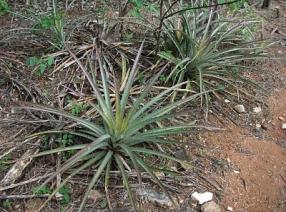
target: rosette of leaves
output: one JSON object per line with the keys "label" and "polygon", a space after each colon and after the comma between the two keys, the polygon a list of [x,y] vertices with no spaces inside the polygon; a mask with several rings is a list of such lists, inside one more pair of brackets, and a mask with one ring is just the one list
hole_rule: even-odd
{"label": "rosette of leaves", "polygon": [[[63,181],[53,192],[51,196],[57,193],[60,187],[67,183],[69,179],[83,170],[92,167],[96,170],[91,178],[79,209],[82,212],[89,193],[102,177],[104,179],[104,183],[107,200],[110,210],[112,207],[109,196],[110,172],[114,170],[120,171],[124,185],[128,192],[130,201],[135,209],[136,205],[133,193],[130,186],[127,170],[131,169],[136,171],[138,180],[141,184],[141,172],[143,171],[150,175],[151,179],[159,185],[164,192],[172,199],[166,189],[154,173],[155,167],[148,162],[148,158],[153,157],[157,157],[168,160],[172,160],[185,165],[187,163],[178,159],[173,156],[173,155],[155,148],[158,144],[162,147],[174,144],[174,142],[166,139],[168,136],[188,132],[194,126],[193,123],[177,126],[169,126],[165,127],[158,123],[168,119],[172,119],[175,115],[174,110],[199,96],[198,94],[189,97],[154,109],[154,106],[162,105],[162,101],[176,89],[185,83],[182,83],[169,88],[163,91],[150,99],[146,100],[152,87],[157,81],[159,77],[166,67],[161,70],[146,84],[138,97],[132,102],[132,107],[128,107],[128,102],[130,102],[130,94],[138,69],[138,65],[143,46],[142,44],[134,61],[133,66],[129,72],[128,78],[123,90],[121,93],[116,79],[111,87],[111,79],[107,77],[109,72],[103,62],[100,56],[96,56],[100,74],[100,81],[98,75],[92,70],[87,70],[75,55],[71,52],[72,57],[74,58],[88,80],[97,101],[89,104],[98,112],[99,116],[96,120],[76,116],[61,110],[39,106],[29,106],[23,107],[30,110],[46,112],[67,118],[76,123],[78,127],[73,130],[51,130],[37,133],[30,136],[32,138],[48,134],[64,133],[68,133],[84,140],[89,140],[87,142],[50,150],[42,152],[36,155],[38,157],[73,150],[77,152],[71,157],[53,174],[42,184],[45,185],[58,175],[70,170],[70,174]],[[110,93],[112,86],[116,88],[113,94]],[[146,155],[150,156],[146,159]]]}
{"label": "rosette of leaves", "polygon": [[[237,93],[237,91],[241,91],[245,93],[242,88],[242,85],[256,85],[256,83],[243,76],[243,71],[251,69],[253,67],[245,65],[266,57],[265,49],[267,44],[253,40],[245,40],[244,31],[249,24],[254,24],[256,20],[241,21],[239,19],[225,20],[212,10],[204,10],[200,11],[188,10],[175,14],[164,21],[162,33],[164,42],[162,46],[162,50],[158,55],[174,65],[165,82],[171,81],[175,84],[188,80],[191,82],[185,87],[189,90],[201,92],[208,90],[219,89],[224,93],[228,92],[233,93]],[[248,38],[252,38],[255,36],[250,36],[248,31]],[[208,101],[208,95],[205,95],[207,103]]]}

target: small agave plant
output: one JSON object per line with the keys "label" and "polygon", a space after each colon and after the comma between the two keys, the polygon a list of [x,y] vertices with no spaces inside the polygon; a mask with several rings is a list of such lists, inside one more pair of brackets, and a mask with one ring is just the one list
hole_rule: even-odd
{"label": "small agave plant", "polygon": [[175,84],[187,80],[191,81],[187,84],[186,88],[197,91],[202,92],[207,90],[218,89],[230,92],[234,90],[243,92],[242,86],[239,87],[238,84],[249,85],[256,85],[253,81],[243,76],[243,71],[251,68],[250,66],[246,66],[244,62],[251,62],[266,58],[266,54],[265,50],[268,44],[254,40],[254,36],[249,34],[246,41],[245,32],[251,33],[251,30],[247,30],[250,26],[258,23],[257,20],[242,21],[238,19],[232,20],[223,20],[220,16],[217,20],[213,20],[217,14],[213,10],[207,11],[198,11],[193,10],[180,12],[165,20],[163,31],[164,40],[163,49],[159,54],[160,57],[173,64],[173,68],[167,77],[166,81],[172,80]]}
{"label": "small agave plant", "polygon": [[[76,150],[75,154],[62,164],[60,168],[45,181],[43,185],[49,182],[59,174],[63,174],[69,170],[69,174],[55,190],[47,201],[49,201],[68,180],[85,169],[92,167],[96,169],[83,196],[79,211],[83,210],[86,201],[90,192],[103,175],[107,202],[112,211],[112,207],[108,193],[109,193],[110,175],[111,170],[116,170],[120,171],[124,185],[128,193],[132,205],[136,210],[136,206],[129,183],[127,170],[133,169],[136,171],[139,183],[141,183],[141,177],[140,172],[144,171],[149,174],[153,181],[157,183],[166,194],[172,199],[163,185],[154,173],[154,168],[145,160],[144,155],[163,158],[181,163],[186,163],[164,152],[153,148],[158,144],[163,146],[175,143],[166,139],[166,137],[172,135],[189,131],[193,124],[188,124],[180,126],[175,126],[159,127],[157,123],[175,116],[170,112],[177,108],[199,96],[198,94],[189,97],[166,105],[154,110],[154,105],[161,103],[164,98],[177,88],[183,85],[183,83],[171,87],[146,101],[146,98],[152,87],[166,67],[161,70],[145,87],[135,101],[133,102],[132,107],[127,107],[132,86],[135,80],[136,74],[138,70],[138,63],[143,47],[142,43],[135,60],[129,75],[124,89],[120,95],[117,84],[115,91],[115,101],[113,101],[114,95],[110,95],[110,80],[107,76],[107,69],[99,55],[97,58],[101,77],[100,81],[96,78],[96,74],[86,69],[75,55],[71,51],[70,53],[77,62],[90,84],[97,101],[90,104],[99,114],[99,120],[92,120],[78,117],[64,111],[52,108],[48,108],[43,106],[31,106],[23,107],[26,109],[50,113],[64,117],[76,123],[78,127],[72,131],[62,130],[51,130],[37,133],[30,136],[30,138],[49,134],[68,133],[89,141],[88,143],[53,149],[39,153],[35,156],[44,156],[72,150]],[[99,86],[99,82],[103,83]]]}

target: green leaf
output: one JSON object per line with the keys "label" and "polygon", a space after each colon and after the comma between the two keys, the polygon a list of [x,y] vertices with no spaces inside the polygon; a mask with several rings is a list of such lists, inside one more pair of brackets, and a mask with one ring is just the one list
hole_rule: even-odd
{"label": "green leaf", "polygon": [[69,203],[70,201],[70,190],[68,186],[66,185],[65,185],[61,187],[60,186],[59,193],[63,195],[63,200],[61,200],[61,204],[64,204],[65,205]]}
{"label": "green leaf", "polygon": [[134,83],[135,75],[136,75],[139,62],[139,59],[143,50],[144,41],[141,45],[139,50],[137,54],[133,65],[125,87],[124,90],[120,103],[121,110],[122,112],[125,108],[127,103],[128,97],[129,94],[132,87],[133,81]]}
{"label": "green leaf", "polygon": [[54,57],[49,56],[47,59],[47,63],[49,67],[50,66],[54,64]]}
{"label": "green leaf", "polygon": [[182,160],[176,158],[169,155],[165,153],[163,153],[156,151],[151,150],[143,148],[135,147],[130,147],[130,149],[129,147],[130,151],[139,152],[151,155],[153,155],[167,159],[178,162],[179,163],[183,162],[182,161]]}
{"label": "green leaf", "polygon": [[85,119],[80,118],[73,115],[60,110],[55,109],[42,106],[38,105],[37,105],[33,107],[30,106],[22,107],[24,109],[28,109],[37,111],[41,111],[51,113],[62,116],[68,118],[89,129],[95,133],[99,136],[104,134],[104,132],[102,128],[96,125],[96,124],[89,121]]}
{"label": "green leaf", "polygon": [[39,67],[38,73],[40,76],[43,75],[47,67],[47,65],[43,63],[41,63]]}
{"label": "green leaf", "polygon": [[10,11],[10,7],[6,0],[0,0],[0,16],[4,15]]}
{"label": "green leaf", "polygon": [[99,167],[95,173],[91,181],[90,182],[88,187],[86,191],[80,206],[79,211],[82,211],[84,207],[84,205],[86,201],[91,189],[93,188],[95,184],[98,180],[100,176],[109,162],[113,155],[113,153],[112,151],[108,151],[108,152],[102,161]]}
{"label": "green leaf", "polygon": [[114,155],[115,159],[121,174],[123,178],[123,182],[125,187],[127,190],[130,201],[134,209],[136,210],[136,204],[135,204],[133,195],[131,189],[126,172],[123,166],[123,164],[120,158],[116,155]]}
{"label": "green leaf", "polygon": [[39,186],[32,189],[33,194],[40,195],[47,194],[51,194],[52,192],[50,188],[49,187],[44,185],[45,186]]}
{"label": "green leaf", "polygon": [[32,67],[39,64],[41,61],[39,58],[35,57],[29,57],[28,59],[27,57],[26,64]]}
{"label": "green leaf", "polygon": [[[13,211],[13,207],[11,201],[9,199],[5,199],[7,200],[3,201],[2,205],[3,207],[4,208],[10,211]],[[1,12],[0,10],[0,14],[1,16]]]}
{"label": "green leaf", "polygon": [[38,26],[39,24],[40,28],[47,29],[51,28],[53,25],[53,17],[51,16],[45,16],[47,17],[42,17],[40,20]]}

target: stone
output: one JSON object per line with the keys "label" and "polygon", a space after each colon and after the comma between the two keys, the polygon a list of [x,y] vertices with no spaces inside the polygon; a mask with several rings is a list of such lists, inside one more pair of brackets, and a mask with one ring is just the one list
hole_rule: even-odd
{"label": "stone", "polygon": [[179,149],[181,150],[177,150],[174,154],[174,155],[177,159],[184,160],[188,160],[188,157],[185,150],[183,149]]}
{"label": "stone", "polygon": [[260,124],[256,124],[255,126],[255,130],[258,131],[260,131],[262,127],[262,125]]}
{"label": "stone", "polygon": [[269,126],[268,124],[264,123],[262,125],[261,123],[261,128],[264,130],[268,130]]}
{"label": "stone", "polygon": [[253,110],[253,112],[257,114],[262,112],[262,108],[260,107],[254,107]]}
{"label": "stone", "polygon": [[236,105],[234,108],[236,112],[237,111],[239,113],[245,113],[246,111],[244,105],[238,104],[240,105]]}
{"label": "stone", "polygon": [[204,212],[219,212],[221,211],[220,207],[216,202],[212,201],[206,203],[202,206],[201,211]]}
{"label": "stone", "polygon": [[95,189],[91,190],[88,196],[88,199],[94,201],[92,202],[96,202],[104,197],[104,195],[97,190],[93,190]]}
{"label": "stone", "polygon": [[227,211],[233,211],[233,208],[229,206],[227,207]]}
{"label": "stone", "polygon": [[223,101],[226,103],[230,103],[230,100],[226,99]]}
{"label": "stone", "polygon": [[209,192],[200,193],[196,192],[194,192],[193,194],[192,192],[191,198],[196,201],[200,204],[204,204],[204,203],[212,200],[213,198],[213,193]]}
{"label": "stone", "polygon": [[285,121],[285,118],[283,116],[279,116],[278,119],[281,121]]}
{"label": "stone", "polygon": [[282,125],[282,129],[285,130],[286,130],[286,123],[283,123]]}
{"label": "stone", "polygon": [[158,192],[152,188],[140,188],[136,189],[136,191],[137,194],[140,198],[141,199],[149,201],[162,207],[172,207],[173,205],[172,201],[169,198],[165,193],[162,193]]}

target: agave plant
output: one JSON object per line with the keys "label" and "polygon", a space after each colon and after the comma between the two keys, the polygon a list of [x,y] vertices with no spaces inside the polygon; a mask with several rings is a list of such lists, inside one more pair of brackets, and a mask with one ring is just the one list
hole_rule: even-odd
{"label": "agave plant", "polygon": [[256,20],[242,21],[238,20],[226,21],[219,17],[217,13],[212,10],[198,11],[189,10],[181,13],[177,13],[173,16],[166,19],[164,22],[163,34],[164,38],[163,51],[159,52],[159,56],[173,64],[173,69],[169,74],[166,81],[172,80],[175,84],[189,79],[190,81],[186,88],[196,90],[198,87],[200,92],[216,88],[229,88],[230,90],[237,89],[238,82],[251,82],[242,76],[241,71],[250,68],[242,65],[244,63],[258,59],[265,58],[265,44],[253,41],[245,41],[245,37],[243,34],[248,27],[256,23]]}
{"label": "agave plant", "polygon": [[[107,69],[99,55],[97,55],[97,59],[100,75],[100,82],[94,70],[88,71],[74,54],[70,52],[72,56],[77,62],[90,84],[97,101],[89,104],[99,113],[99,118],[95,120],[78,117],[58,109],[43,107],[45,106],[31,106],[23,107],[26,109],[45,112],[64,117],[71,120],[77,124],[79,127],[71,131],[61,130],[51,130],[37,133],[30,136],[30,138],[48,134],[65,133],[69,133],[78,137],[89,141],[88,143],[58,148],[42,152],[36,155],[38,157],[73,150],[78,151],[71,157],[53,174],[43,183],[46,184],[59,174],[70,170],[71,174],[57,187],[51,196],[55,194],[69,179],[83,170],[92,166],[96,169],[82,200],[79,211],[83,210],[86,201],[89,193],[103,175],[107,200],[110,210],[112,207],[108,194],[108,189],[110,181],[110,170],[119,170],[123,179],[123,183],[128,192],[131,203],[136,208],[134,197],[128,179],[128,175],[126,170],[135,169],[140,183],[141,177],[140,172],[144,171],[149,174],[153,181],[157,183],[168,195],[171,198],[166,189],[154,173],[154,168],[144,159],[143,154],[163,158],[181,163],[186,163],[165,152],[153,148],[159,144],[162,146],[175,143],[166,139],[166,137],[175,134],[187,132],[193,127],[193,123],[180,126],[171,126],[165,127],[158,123],[170,118],[174,117],[173,110],[177,108],[199,96],[199,94],[194,95],[176,102],[170,103],[154,110],[154,105],[158,105],[161,101],[175,89],[183,85],[183,83],[171,87],[148,100],[146,98],[155,82],[166,67],[166,66],[154,76],[134,101],[131,107],[127,107],[130,98],[129,97],[138,69],[138,65],[143,46],[142,44],[137,55],[132,68],[129,73],[127,81],[121,95],[119,92],[119,85],[115,79],[115,91],[114,95],[110,95],[110,78],[107,77]],[[115,97],[115,101],[111,101]]]}

